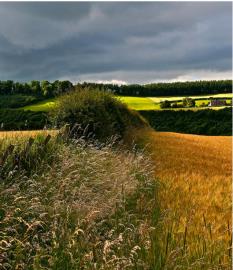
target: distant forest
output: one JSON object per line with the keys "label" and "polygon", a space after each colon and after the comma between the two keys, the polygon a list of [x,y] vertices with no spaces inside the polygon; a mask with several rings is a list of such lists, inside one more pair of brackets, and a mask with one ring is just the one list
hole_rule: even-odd
{"label": "distant forest", "polygon": [[137,84],[125,85],[104,84],[90,83],[85,82],[74,85],[68,80],[62,81],[57,80],[53,82],[45,81],[38,81],[34,80],[30,82],[23,83],[21,82],[15,82],[11,80],[6,81],[0,81],[0,95],[10,95],[14,94],[33,95],[38,97],[42,97],[46,98],[53,97],[72,90],[76,87],[84,87],[95,88],[106,91],[110,91],[117,95],[128,96],[136,96],[140,97],[155,96],[179,96],[198,95],[207,94],[230,93],[232,92],[232,80],[206,81],[180,82],[166,83],[154,83],[142,85]]}

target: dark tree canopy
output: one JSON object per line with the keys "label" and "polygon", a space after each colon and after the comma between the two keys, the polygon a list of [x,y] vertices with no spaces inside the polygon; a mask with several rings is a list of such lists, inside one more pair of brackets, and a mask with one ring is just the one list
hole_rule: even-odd
{"label": "dark tree canopy", "polygon": [[152,96],[150,97],[157,96],[183,96],[198,95],[207,94],[228,93],[232,92],[232,80],[221,80],[217,81],[213,80],[214,81],[202,81],[184,82],[162,83],[155,83],[143,85],[138,85],[134,84],[128,85],[120,85],[106,84],[84,83],[81,85],[85,86],[89,86],[102,88],[113,92],[118,95],[127,96],[136,96],[145,97]]}
{"label": "dark tree canopy", "polygon": [[51,82],[45,80],[40,82],[40,81],[33,80],[30,82],[23,83],[21,82],[14,82],[10,80],[6,80],[8,81],[0,81],[0,95],[8,95],[17,94],[32,95],[40,97],[46,97],[44,98],[53,97],[59,95],[59,94],[67,92],[73,89],[73,84],[69,81],[55,81],[51,83]]}
{"label": "dark tree canopy", "polygon": [[[198,95],[207,94],[228,93],[232,92],[232,80],[220,80],[218,81],[201,81],[185,82],[163,83],[155,83],[143,85],[132,84],[130,85],[122,85],[106,84],[88,83],[86,82],[77,84],[78,87],[85,88],[93,88],[101,90],[113,92],[117,95],[128,96],[137,96],[141,97],[152,96],[183,96]],[[11,80],[5,81],[0,81],[0,95],[20,94],[29,95],[33,95],[46,98],[56,96],[68,92],[74,88],[74,85],[69,81],[61,81],[57,80],[53,82],[45,81],[34,81],[23,83],[19,82],[15,82]]]}

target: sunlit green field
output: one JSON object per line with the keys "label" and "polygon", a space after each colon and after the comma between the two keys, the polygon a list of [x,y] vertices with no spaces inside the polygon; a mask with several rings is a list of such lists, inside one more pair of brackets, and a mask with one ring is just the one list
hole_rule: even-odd
{"label": "sunlit green field", "polygon": [[[129,108],[136,110],[161,110],[159,102],[164,101],[164,100],[173,101],[181,102],[183,98],[186,98],[184,96],[172,97],[138,97],[122,96],[118,96],[117,98],[128,105]],[[209,100],[207,99],[211,97],[216,98],[228,98],[228,99],[233,97],[233,94],[229,93],[227,94],[206,95],[204,96],[193,96],[190,98],[196,99],[196,106],[198,107],[190,108],[181,108],[171,109],[174,110],[197,110],[210,108],[208,106]],[[51,99],[49,99],[35,104],[23,107],[24,110],[39,111],[47,111],[51,110],[54,106],[56,102],[55,98]],[[219,107],[211,107],[211,109],[217,110],[222,109],[225,107],[223,106]],[[199,107],[204,103],[206,107]],[[226,102],[229,103],[229,100]]]}
{"label": "sunlit green field", "polygon": [[51,110],[54,106],[56,101],[55,102],[55,98],[51,99],[49,99],[39,102],[35,104],[26,106],[21,109],[27,110],[36,111],[44,111],[46,112]]}
{"label": "sunlit green field", "polygon": [[149,98],[145,97],[132,97],[126,96],[124,97],[120,96],[122,97],[118,97],[122,102],[127,104],[131,109],[138,110],[156,110],[160,109],[160,106],[154,102]]}

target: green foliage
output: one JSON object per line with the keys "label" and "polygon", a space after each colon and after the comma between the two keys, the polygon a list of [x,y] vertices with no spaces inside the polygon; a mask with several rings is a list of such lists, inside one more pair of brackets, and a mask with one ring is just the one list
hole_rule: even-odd
{"label": "green foliage", "polygon": [[33,95],[39,97],[47,98],[49,97],[53,97],[62,93],[64,93],[73,89],[73,85],[71,82],[67,81],[59,81],[57,80],[53,82],[43,81],[39,81],[33,80],[30,82],[24,83],[18,82],[14,82],[10,80],[6,81],[0,81],[0,95],[13,95],[17,94],[28,95]]}
{"label": "green foliage", "polygon": [[[155,83],[143,85],[132,84],[130,85],[120,85],[122,86],[111,84],[84,83],[76,85],[82,88],[90,87],[93,88],[97,88],[104,91],[110,91],[118,95],[123,96],[148,97],[171,96],[180,96],[199,95],[208,94],[227,93],[231,93],[232,89],[232,80],[220,80],[218,81],[203,81],[185,82],[163,83]],[[57,80],[53,82],[43,81],[41,82],[33,80],[33,81],[26,83],[14,82],[10,80],[6,81],[0,81],[0,95],[11,94],[19,94],[36,95],[42,97],[53,97],[73,90],[73,84],[68,81],[59,81]]]}
{"label": "green foliage", "polygon": [[79,84],[83,87],[89,86],[96,87],[100,87],[106,90],[109,90],[113,92],[117,95],[126,96],[151,97],[168,96],[179,96],[200,95],[207,94],[228,93],[232,92],[232,80],[221,80],[217,81],[213,80],[214,81],[200,81],[184,82],[162,83],[155,83],[143,85],[137,85],[133,84],[129,85],[120,85],[122,86],[109,84],[103,85],[104,84],[87,83]]}
{"label": "green foliage", "polygon": [[169,100],[165,100],[160,103],[160,108],[162,109],[167,108],[171,108],[171,102],[167,101]]}
{"label": "green foliage", "polygon": [[195,134],[210,135],[232,135],[232,112],[231,108],[227,108],[219,110],[213,110],[209,109],[196,111],[189,110],[185,111],[183,110],[175,111],[171,110],[157,111],[140,111],[143,117],[145,117],[153,128],[158,131],[165,131],[185,133]]}
{"label": "green foliage", "polygon": [[9,109],[2,109],[4,110],[0,110],[0,129],[3,130],[26,130],[43,129],[49,123],[47,117],[47,115],[43,112],[36,112],[19,110]]}
{"label": "green foliage", "polygon": [[191,98],[186,97],[186,98],[183,99],[183,106],[186,107],[195,107],[195,100]]}
{"label": "green foliage", "polygon": [[126,105],[117,100],[109,93],[102,91],[90,89],[78,89],[73,92],[60,97],[54,110],[51,117],[53,122],[56,126],[60,127],[66,124],[69,124],[72,132],[69,134],[74,137],[75,137],[85,134],[89,136],[94,136],[95,139],[104,140],[115,135],[122,137],[126,131],[132,127],[140,127],[146,124],[137,112],[129,110]]}

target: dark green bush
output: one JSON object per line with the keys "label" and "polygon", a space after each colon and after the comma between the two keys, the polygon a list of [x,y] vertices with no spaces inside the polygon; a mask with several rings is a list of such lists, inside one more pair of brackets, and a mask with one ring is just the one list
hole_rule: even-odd
{"label": "dark green bush", "polygon": [[191,98],[186,97],[186,98],[183,99],[183,106],[186,107],[195,107],[195,100]]}
{"label": "dark green bush", "polygon": [[162,109],[166,108],[170,108],[171,106],[171,102],[167,101],[169,100],[165,100],[161,102],[160,103],[160,108]]}
{"label": "dark green bush", "polygon": [[92,136],[96,139],[102,141],[114,135],[122,137],[127,129],[131,127],[139,127],[146,124],[142,117],[136,112],[128,109],[127,106],[122,103],[115,98],[110,93],[86,88],[88,89],[76,89],[76,91],[64,95],[59,98],[57,105],[51,115],[52,122],[58,127],[61,127],[66,124],[70,124],[70,135],[73,137],[78,137],[84,134],[85,135]]}

